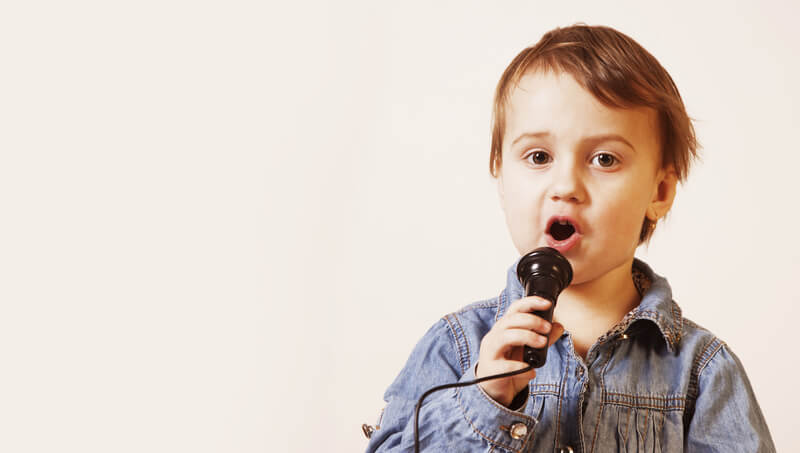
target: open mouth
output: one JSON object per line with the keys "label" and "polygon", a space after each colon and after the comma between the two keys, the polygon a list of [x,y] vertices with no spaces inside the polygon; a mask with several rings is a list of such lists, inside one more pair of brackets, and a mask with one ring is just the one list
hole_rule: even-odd
{"label": "open mouth", "polygon": [[575,227],[567,220],[558,220],[553,222],[552,222],[548,231],[551,236],[558,241],[562,241],[567,239],[575,233],[576,231]]}

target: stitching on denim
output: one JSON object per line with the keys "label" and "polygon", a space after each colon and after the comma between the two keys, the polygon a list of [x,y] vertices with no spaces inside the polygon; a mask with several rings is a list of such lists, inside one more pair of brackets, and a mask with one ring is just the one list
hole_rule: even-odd
{"label": "stitching on denim", "polygon": [[688,385],[687,394],[688,397],[695,398],[696,396],[697,378],[697,371],[705,353],[706,349],[714,342],[715,338],[712,338],[709,342],[705,344],[698,355],[694,358],[690,373],[690,377]]}
{"label": "stitching on denim", "polygon": [[[564,397],[563,395],[566,386],[564,385],[569,367],[568,364],[569,360],[565,360],[565,366],[564,371],[562,375],[562,380],[558,390],[557,420],[556,421],[556,433],[554,439],[554,444],[553,448],[556,452],[560,436],[560,430],[561,426],[560,422],[562,406],[562,402]],[[580,411],[579,414],[580,417]]]}
{"label": "stitching on denim", "polygon": [[672,348],[674,343],[674,336],[672,332],[673,327],[665,322],[664,317],[660,312],[653,310],[643,310],[638,307],[627,313],[625,317],[610,330],[597,339],[596,344],[601,344],[607,341],[611,338],[625,331],[635,322],[641,320],[647,320],[655,323],[660,333],[666,339],[668,347]]}
{"label": "stitching on denim", "polygon": [[680,411],[684,409],[683,407],[675,406],[664,407],[662,406],[654,406],[643,404],[627,404],[624,402],[614,401],[616,402],[607,402],[603,404],[610,406],[625,407],[633,409],[644,409],[656,411],[661,412],[669,412]]}
{"label": "stitching on denim", "polygon": [[698,370],[697,374],[698,376],[698,388],[699,386],[699,376],[703,371],[708,364],[718,352],[724,345],[725,343],[715,337],[713,344],[713,350],[711,350],[706,358]]}
{"label": "stitching on denim", "polygon": [[469,340],[464,332],[463,326],[460,322],[458,316],[454,315],[453,317],[458,325],[460,331],[463,339],[464,345],[466,349],[466,356],[467,368],[462,371],[465,372],[471,365],[471,355],[469,345]]}
{"label": "stitching on denim", "polygon": [[534,420],[533,418],[519,412],[511,410],[503,406],[498,403],[490,396],[485,391],[479,384],[477,388],[486,399],[488,401],[498,409],[501,411],[506,413],[513,417],[523,417],[532,421],[538,422],[538,420]]}
{"label": "stitching on denim", "polygon": [[685,397],[681,396],[664,396],[664,397],[649,395],[638,395],[615,392],[606,392],[603,402],[605,404],[635,408],[643,408],[661,411],[668,411],[683,410],[685,407]]}
{"label": "stitching on denim", "polygon": [[697,363],[696,364],[697,368],[695,371],[699,376],[701,369],[704,365],[710,358],[712,350],[716,349],[721,342],[717,337],[713,337],[704,347],[702,352]]}
{"label": "stitching on denim", "polygon": [[[521,453],[525,446],[528,440],[528,436],[530,436],[530,431],[522,443],[522,448],[518,450],[499,441],[493,440],[483,433],[472,423],[467,414],[461,399],[461,391],[457,387],[456,392],[456,399],[463,416],[465,420],[472,429],[476,433],[487,441],[491,445],[497,445],[503,448],[516,452]],[[520,417],[520,414],[514,413],[514,417]],[[521,417],[528,418],[524,413]],[[492,403],[496,405],[493,400],[489,399]],[[510,412],[507,409],[506,412]]]}
{"label": "stitching on denim", "polygon": [[682,402],[677,402],[674,404],[665,405],[655,402],[637,401],[615,400],[611,400],[609,401],[605,401],[603,404],[627,407],[655,410],[663,412],[674,411],[679,411],[684,409],[684,406]]}
{"label": "stitching on denim", "polygon": [[447,325],[447,331],[450,333],[451,345],[458,355],[459,357],[459,361],[461,364],[463,370],[463,365],[461,355],[458,344],[458,339],[455,332],[453,327],[448,318],[449,315],[445,315],[445,316],[441,318]]}
{"label": "stitching on denim", "polygon": [[632,394],[621,392],[606,392],[605,395],[621,396],[633,398],[642,398],[658,400],[662,401],[677,400],[683,400],[683,396],[662,396],[664,397],[659,396],[643,395]]}
{"label": "stitching on denim", "polygon": [[461,341],[460,341],[463,337],[460,332],[457,332],[455,328],[451,322],[449,318],[453,314],[447,314],[443,319],[447,322],[450,331],[456,343],[455,348],[458,352],[459,358],[459,362],[461,366],[462,370],[462,374],[467,372],[469,366],[465,363],[469,360],[464,358],[464,354],[461,345]]}
{"label": "stitching on denim", "polygon": [[627,440],[629,435],[630,421],[631,414],[635,412],[632,410],[628,410],[627,412],[626,425],[626,429],[624,439],[624,440],[627,445]]}
{"label": "stitching on denim", "polygon": [[491,298],[493,299],[488,299],[480,301],[474,302],[464,307],[453,313],[461,314],[476,309],[494,308],[498,306],[497,298]]}
{"label": "stitching on denim", "polygon": [[[465,420],[472,429],[477,434],[485,440],[492,446],[496,444],[508,449],[515,451],[512,447],[505,445],[500,442],[496,442],[495,440],[491,439],[482,433],[471,421],[468,417],[466,412],[460,399],[461,398],[457,396],[457,399],[459,407]],[[457,395],[461,395],[460,394],[460,391],[456,391]]]}
{"label": "stitching on denim", "polygon": [[715,349],[714,353],[719,350],[722,342],[717,337],[713,337],[710,341],[704,345],[700,353],[694,359],[690,375],[687,391],[686,409],[684,413],[684,428],[688,429],[689,422],[694,412],[694,408],[699,391],[699,374],[705,367],[712,356],[706,357],[709,350],[713,348]]}
{"label": "stitching on denim", "polygon": [[559,396],[559,385],[555,384],[545,383],[539,384],[529,383],[529,389],[530,397],[532,398],[536,395],[552,395]]}
{"label": "stitching on denim", "polygon": [[534,396],[541,395],[548,395],[559,396],[559,394],[557,391],[553,390],[547,391],[549,390],[545,390],[543,391],[531,391],[530,396],[532,399]]}
{"label": "stitching on denim", "polygon": [[670,347],[674,347],[676,343],[674,336],[674,324],[670,325],[665,321],[664,317],[660,312],[653,310],[639,310],[639,319],[647,319],[655,322]]}
{"label": "stitching on denim", "polygon": [[642,445],[646,445],[646,439],[648,430],[647,427],[647,423],[649,419],[650,413],[650,411],[645,411],[645,417],[643,425],[643,433],[641,438],[642,440]]}
{"label": "stitching on denim", "polygon": [[683,327],[683,322],[682,311],[676,302],[672,300],[673,326],[673,331],[675,335],[675,339],[676,343],[680,342],[682,337]]}
{"label": "stitching on denim", "polygon": [[559,384],[547,383],[531,383],[531,387],[533,388],[544,387],[551,387],[558,388],[560,387]]}
{"label": "stitching on denim", "polygon": [[[601,400],[603,402],[606,398],[606,390],[605,386],[604,381],[605,374],[613,352],[613,350],[606,353],[607,357],[600,370],[600,378]],[[599,409],[591,448],[590,453],[594,453],[596,443],[599,433],[599,427],[601,419],[605,406],[604,404],[600,404],[600,409]],[[584,450],[583,446],[582,444],[582,450]]]}
{"label": "stitching on denim", "polygon": [[502,290],[499,296],[498,297],[498,301],[497,310],[495,314],[495,322],[497,322],[500,316],[500,312],[505,303],[507,297],[506,294],[506,289]]}

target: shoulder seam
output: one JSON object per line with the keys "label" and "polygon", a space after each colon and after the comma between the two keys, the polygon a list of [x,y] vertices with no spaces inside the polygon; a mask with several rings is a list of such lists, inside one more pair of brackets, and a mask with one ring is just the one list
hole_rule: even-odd
{"label": "shoulder seam", "polygon": [[708,346],[704,353],[706,356],[705,360],[701,363],[696,373],[699,379],[700,375],[708,364],[725,345],[723,341],[716,337]]}
{"label": "shoulder seam", "polygon": [[471,356],[469,343],[460,320],[458,316],[473,310],[497,309],[499,302],[498,297],[473,302],[457,311],[449,313],[441,318],[446,324],[453,340],[455,344],[454,346],[458,354],[461,367],[462,373],[466,373],[469,369],[471,365]]}
{"label": "shoulder seam", "polygon": [[455,313],[450,313],[442,318],[446,323],[453,339],[455,343],[455,348],[458,354],[462,374],[467,372],[470,364],[469,347],[467,342],[461,325],[457,318]]}
{"label": "shoulder seam", "polygon": [[688,425],[693,415],[694,409],[694,405],[699,393],[699,383],[700,375],[708,364],[718,352],[725,344],[722,340],[715,336],[712,336],[711,340],[708,341],[694,360],[690,374],[686,398],[686,404],[687,408],[684,414],[684,423],[685,429],[688,429]]}

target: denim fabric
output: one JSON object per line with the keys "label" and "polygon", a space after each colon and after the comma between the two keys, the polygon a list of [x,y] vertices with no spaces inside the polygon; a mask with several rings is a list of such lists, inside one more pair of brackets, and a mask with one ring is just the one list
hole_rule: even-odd
{"label": "denim fabric", "polygon": [[[478,385],[443,390],[427,397],[420,413],[420,439],[423,452],[559,452],[563,451],[586,452],[774,452],[773,442],[742,365],[727,345],[703,328],[683,317],[666,280],[652,271],[644,262],[634,259],[634,275],[647,277],[641,304],[590,348],[585,361],[574,352],[571,336],[567,331],[549,349],[547,361],[530,383],[524,406],[513,411],[492,400]],[[417,400],[425,390],[441,384],[474,379],[480,341],[511,303],[525,295],[516,275],[517,260],[507,271],[507,286],[498,297],[472,304],[441,319],[421,338],[403,369],[385,393],[386,406],[368,443],[367,452],[413,452],[413,414]]]}

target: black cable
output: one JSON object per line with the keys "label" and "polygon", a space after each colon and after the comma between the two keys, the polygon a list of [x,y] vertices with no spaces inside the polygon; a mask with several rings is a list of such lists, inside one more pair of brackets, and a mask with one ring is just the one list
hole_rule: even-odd
{"label": "black cable", "polygon": [[446,384],[434,387],[426,391],[419,399],[415,409],[414,422],[414,445],[415,453],[420,453],[418,428],[419,420],[419,414],[423,401],[428,395],[440,390],[449,388],[462,387],[475,384],[486,381],[495,379],[509,377],[527,372],[533,369],[533,365],[528,364],[528,366],[519,370],[489,376],[485,376],[471,381]]}

